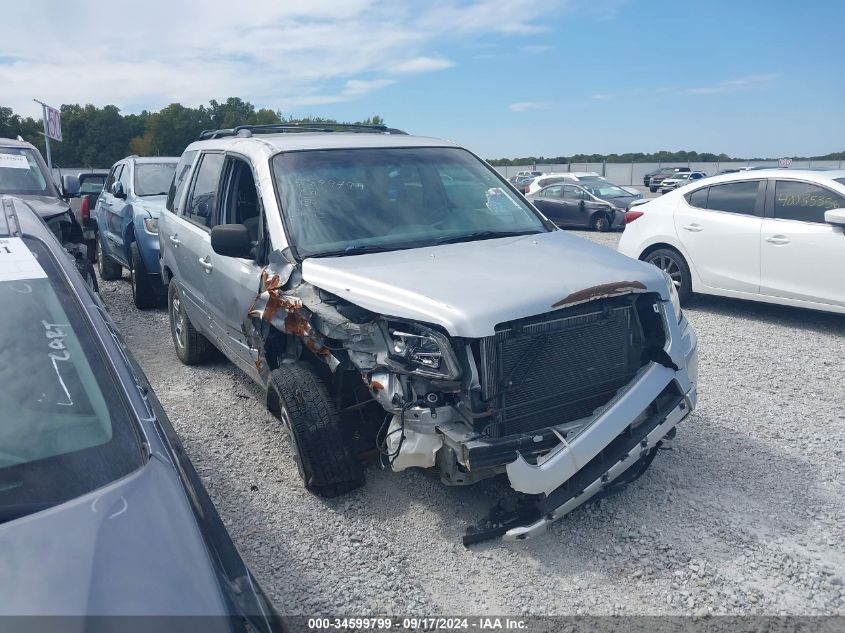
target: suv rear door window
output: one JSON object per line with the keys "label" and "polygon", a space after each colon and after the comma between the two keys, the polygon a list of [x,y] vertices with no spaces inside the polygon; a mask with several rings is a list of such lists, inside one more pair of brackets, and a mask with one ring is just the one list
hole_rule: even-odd
{"label": "suv rear door window", "polygon": [[830,209],[845,207],[845,198],[821,186],[806,182],[779,180],[775,184],[774,209],[774,218],[817,223],[825,223],[824,212]]}
{"label": "suv rear door window", "polygon": [[36,262],[24,276],[0,260],[0,301],[4,307],[4,327],[0,332],[0,406],[3,412],[3,422],[0,426],[0,523],[61,503],[112,482],[139,468],[146,460],[135,424],[108,367],[108,363],[84,313],[64,281],[49,251],[37,240],[4,237],[0,242],[5,251],[34,254]]}
{"label": "suv rear door window", "polygon": [[710,186],[707,203],[707,209],[750,215],[755,215],[756,202],[760,181],[754,180],[752,181],[743,181]]}
{"label": "suv rear door window", "polygon": [[210,228],[216,224],[215,218],[218,186],[223,163],[223,155],[218,153],[207,153],[202,155],[195,179],[191,197],[185,209],[185,217],[198,225]]}

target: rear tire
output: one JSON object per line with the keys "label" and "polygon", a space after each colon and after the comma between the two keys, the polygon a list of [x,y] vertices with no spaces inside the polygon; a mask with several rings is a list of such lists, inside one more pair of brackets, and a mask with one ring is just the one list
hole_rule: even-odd
{"label": "rear tire", "polygon": [[156,307],[158,305],[161,294],[155,286],[155,281],[151,279],[145,267],[138,248],[137,242],[132,242],[130,246],[130,278],[132,290],[133,301],[136,307],[140,309],[148,309]]}
{"label": "rear tire", "polygon": [[213,347],[210,341],[193,327],[183,305],[175,280],[171,280],[168,286],[168,310],[171,333],[178,358],[185,365],[197,365],[208,359],[213,354]]}
{"label": "rear tire", "polygon": [[97,257],[98,271],[101,279],[108,281],[117,280],[121,278],[123,269],[122,265],[116,262],[105,253],[103,248],[102,238],[97,240]]}
{"label": "rear tire", "polygon": [[662,248],[651,252],[643,258],[643,261],[650,263],[654,265],[668,273],[672,279],[678,292],[679,298],[682,304],[686,304],[693,297],[691,275],[688,265],[683,256],[676,250],[669,248]]}
{"label": "rear tire", "polygon": [[281,422],[288,436],[292,452],[301,478],[309,491],[320,496],[330,498],[344,494],[361,486],[365,481],[362,466],[353,456],[349,442],[345,439],[339,416],[324,383],[307,363],[284,364],[271,372],[267,393],[267,407]]}
{"label": "rear tire", "polygon": [[649,189],[651,193],[656,193],[658,189],[657,187],[650,186]]}

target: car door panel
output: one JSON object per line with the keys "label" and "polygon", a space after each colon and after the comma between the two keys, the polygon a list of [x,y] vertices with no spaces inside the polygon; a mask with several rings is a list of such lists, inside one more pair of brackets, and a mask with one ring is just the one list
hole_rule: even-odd
{"label": "car door panel", "polygon": [[845,268],[845,238],[843,228],[824,223],[824,210],[845,205],[845,197],[815,184],[800,181],[772,180],[767,201],[767,216],[763,222],[761,237],[761,293],[770,296],[841,306],[845,306],[845,285],[842,281],[842,273]]}
{"label": "car door panel", "polygon": [[[711,288],[759,294],[760,288],[760,236],[762,225],[762,212],[765,190],[759,181],[744,181],[745,191],[749,192],[752,184],[758,187],[749,202],[748,212],[726,211],[719,208],[701,208],[690,205],[687,199],[696,192],[680,198],[674,213],[674,223],[677,236],[690,258],[689,263],[702,283]],[[724,197],[724,189],[706,204],[711,206],[720,204],[720,197]],[[715,189],[736,183],[725,183],[708,188],[711,192]]]}

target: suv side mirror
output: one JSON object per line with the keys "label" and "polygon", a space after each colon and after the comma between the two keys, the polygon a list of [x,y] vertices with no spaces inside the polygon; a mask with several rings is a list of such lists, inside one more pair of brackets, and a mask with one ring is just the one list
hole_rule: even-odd
{"label": "suv side mirror", "polygon": [[221,224],[213,227],[210,234],[211,247],[214,252],[220,255],[229,257],[248,258],[252,258],[252,243],[249,232],[246,226],[242,224]]}
{"label": "suv side mirror", "polygon": [[836,226],[845,227],[845,208],[835,208],[837,209],[826,210],[824,216],[825,222]]}
{"label": "suv side mirror", "polygon": [[79,196],[80,183],[78,178],[72,175],[62,175],[62,187],[64,195],[69,198]]}
{"label": "suv side mirror", "polygon": [[111,193],[117,198],[122,199],[126,199],[126,193],[121,182],[117,181],[112,184],[111,189]]}

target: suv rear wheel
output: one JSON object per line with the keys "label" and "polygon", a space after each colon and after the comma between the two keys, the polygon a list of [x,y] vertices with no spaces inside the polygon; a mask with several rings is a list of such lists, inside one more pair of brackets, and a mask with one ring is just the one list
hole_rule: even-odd
{"label": "suv rear wheel", "polygon": [[210,357],[214,348],[207,338],[195,330],[186,312],[178,289],[175,280],[171,280],[168,286],[168,309],[171,333],[178,358],[183,364],[190,365],[199,364]]}
{"label": "suv rear wheel", "polygon": [[116,280],[121,278],[123,269],[122,265],[116,262],[105,253],[102,244],[102,238],[97,240],[97,261],[98,271],[101,279],[109,281]]}
{"label": "suv rear wheel", "polygon": [[353,456],[349,443],[345,440],[338,413],[325,385],[308,363],[297,362],[283,365],[271,372],[267,393],[267,407],[281,422],[288,437],[292,453],[300,475],[308,491],[324,497],[336,497],[361,486],[364,482],[363,469]]}

